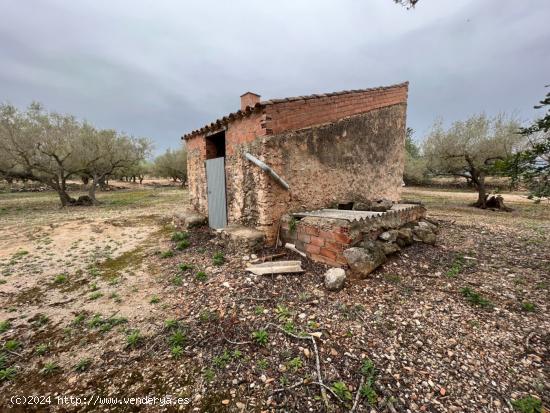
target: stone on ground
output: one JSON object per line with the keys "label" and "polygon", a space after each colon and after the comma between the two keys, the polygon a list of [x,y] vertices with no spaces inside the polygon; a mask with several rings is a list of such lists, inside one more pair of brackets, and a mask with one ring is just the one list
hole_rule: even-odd
{"label": "stone on ground", "polygon": [[340,268],[332,268],[327,270],[325,274],[324,280],[325,286],[328,290],[336,291],[342,288],[346,278],[346,274],[344,269]]}
{"label": "stone on ground", "polygon": [[396,230],[390,230],[384,232],[379,235],[379,239],[380,239],[387,242],[395,242],[397,239],[398,235],[398,231]]}
{"label": "stone on ground", "polygon": [[353,247],[346,250],[343,253],[351,270],[353,275],[359,278],[364,278],[382,264],[386,261],[386,257],[381,247],[374,242],[369,240],[362,243],[360,247]]}
{"label": "stone on ground", "polygon": [[436,236],[431,230],[424,227],[418,226],[413,228],[413,239],[416,241],[422,242],[431,245],[435,245],[436,240]]}

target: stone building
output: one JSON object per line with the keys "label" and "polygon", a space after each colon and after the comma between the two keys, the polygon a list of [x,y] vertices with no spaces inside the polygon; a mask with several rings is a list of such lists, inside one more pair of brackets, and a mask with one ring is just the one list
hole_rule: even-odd
{"label": "stone building", "polygon": [[248,92],[241,96],[241,109],[183,136],[188,150],[188,181],[192,205],[199,212],[209,216],[210,225],[216,229],[231,224],[237,224],[257,229],[264,233],[268,242],[273,244],[281,228],[281,217],[287,213],[314,210],[323,208],[348,209],[354,203],[364,203],[378,199],[399,200],[404,164],[404,145],[408,86],[408,82],[390,86],[263,101],[259,95]]}

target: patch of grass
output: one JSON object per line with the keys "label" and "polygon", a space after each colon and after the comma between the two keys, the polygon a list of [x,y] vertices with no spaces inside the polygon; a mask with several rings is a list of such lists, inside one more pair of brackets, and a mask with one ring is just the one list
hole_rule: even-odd
{"label": "patch of grass", "polygon": [[21,258],[29,254],[29,252],[25,250],[19,250],[13,254],[11,258],[12,260],[16,260]]}
{"label": "patch of grass", "polygon": [[177,328],[179,324],[177,320],[173,319],[166,319],[164,323],[165,328],[170,330],[173,329]]}
{"label": "patch of grass", "polygon": [[524,301],[521,303],[521,307],[523,311],[528,312],[534,312],[536,309],[536,305],[532,302],[528,301]]}
{"label": "patch of grass", "polygon": [[126,337],[126,342],[128,347],[131,348],[136,348],[143,341],[143,337],[140,332],[140,331],[136,329],[129,332]]}
{"label": "patch of grass", "polygon": [[196,275],[196,279],[201,282],[205,282],[207,279],[208,278],[206,273],[203,271],[198,271]]}
{"label": "patch of grass", "polygon": [[179,346],[180,345],[176,345],[171,347],[171,353],[174,358],[180,358],[184,353],[183,347]]}
{"label": "patch of grass", "polygon": [[168,339],[169,344],[172,346],[183,346],[186,340],[186,334],[181,330],[177,330],[172,333]]}
{"label": "patch of grass", "polygon": [[452,263],[450,268],[447,270],[446,275],[449,277],[453,278],[457,276],[462,272],[465,262],[463,255],[457,255],[454,259]]}
{"label": "patch of grass", "polygon": [[294,217],[291,217],[289,221],[289,231],[292,233],[294,233],[296,230],[298,220]]}
{"label": "patch of grass", "polygon": [[43,343],[36,346],[34,351],[36,355],[42,356],[43,355],[47,353],[49,349],[49,347],[47,344]]}
{"label": "patch of grass", "polygon": [[378,400],[378,396],[374,387],[374,383],[377,373],[373,362],[367,357],[363,362],[361,367],[360,372],[365,378],[365,383],[361,386],[360,391],[361,396],[366,398],[370,406],[376,406]]}
{"label": "patch of grass", "polygon": [[175,248],[177,248],[175,249],[181,251],[186,249],[190,246],[190,242],[187,240],[183,240],[178,242],[177,243]]}
{"label": "patch of grass", "polygon": [[214,357],[212,361],[214,366],[219,369],[223,369],[224,368],[232,361],[232,357],[230,353],[226,350],[225,349],[223,353],[219,355]]}
{"label": "patch of grass", "polygon": [[263,346],[267,345],[268,341],[268,334],[266,330],[262,329],[255,331],[252,332],[251,336],[256,343],[261,346]]}
{"label": "patch of grass", "polygon": [[9,320],[2,320],[4,321],[0,321],[0,333],[3,333],[11,328],[11,324]]}
{"label": "patch of grass", "polygon": [[10,381],[14,379],[17,373],[17,369],[13,367],[9,367],[11,368],[0,369],[0,382],[5,381]]}
{"label": "patch of grass", "polygon": [[32,324],[36,327],[40,327],[46,325],[49,321],[49,317],[43,314],[37,314],[32,322]]}
{"label": "patch of grass", "polygon": [[152,304],[156,304],[160,302],[160,298],[157,296],[155,295],[151,297],[150,302]]}
{"label": "patch of grass", "polygon": [[45,375],[51,375],[60,371],[60,369],[59,365],[55,362],[48,362],[44,364],[42,369],[40,370],[40,374]]}
{"label": "patch of grass", "polygon": [[73,321],[72,320],[72,325],[76,326],[81,325],[86,318],[86,314],[82,313],[77,315],[76,315]]}
{"label": "patch of grass", "polygon": [[67,276],[64,274],[60,274],[55,277],[53,282],[57,285],[64,284],[67,280]]}
{"label": "patch of grass", "polygon": [[80,360],[75,364],[74,369],[77,372],[83,372],[87,370],[90,366],[92,362],[92,360],[88,358],[85,358]]}
{"label": "patch of grass", "polygon": [[468,287],[463,287],[460,291],[465,298],[471,305],[478,306],[484,308],[490,308],[494,305],[490,301],[482,296],[478,293]]}
{"label": "patch of grass", "polygon": [[180,263],[178,266],[179,270],[183,272],[186,271],[194,269],[194,266],[190,264],[184,263]]}
{"label": "patch of grass", "polygon": [[7,340],[4,345],[4,349],[10,351],[16,351],[20,346],[21,345],[19,341],[15,340]]}
{"label": "patch of grass", "polygon": [[91,286],[89,287],[91,292],[93,292],[99,290],[99,286],[98,288],[97,283],[93,283],[89,285]]}
{"label": "patch of grass", "polygon": [[218,318],[216,312],[214,312],[207,308],[207,309],[202,310],[199,314],[199,320],[204,323],[207,322],[214,320],[216,320]]}
{"label": "patch of grass", "polygon": [[183,279],[181,275],[176,275],[172,278],[171,282],[173,285],[178,286],[182,286],[183,284]]}
{"label": "patch of grass", "polygon": [[99,291],[96,291],[91,294],[90,293],[89,299],[92,300],[96,300],[102,297],[103,295],[104,294]]}
{"label": "patch of grass", "polygon": [[292,321],[288,321],[283,325],[283,329],[287,332],[293,334],[296,332],[296,328],[293,322]]}
{"label": "patch of grass", "polygon": [[177,231],[172,234],[171,240],[175,242],[183,241],[188,239],[189,238],[189,234],[187,232]]}
{"label": "patch of grass", "polygon": [[263,314],[265,309],[263,306],[256,306],[254,310],[254,314],[258,316]]}
{"label": "patch of grass", "polygon": [[205,370],[203,374],[204,377],[207,382],[211,382],[213,381],[215,377],[215,371],[209,368]]}
{"label": "patch of grass", "polygon": [[520,399],[511,401],[512,406],[518,411],[522,413],[542,413],[542,401],[530,395]]}
{"label": "patch of grass", "polygon": [[291,313],[287,307],[281,304],[278,304],[274,311],[279,321],[283,321],[291,317]]}
{"label": "patch of grass", "polygon": [[162,252],[161,251],[160,257],[164,259],[169,258],[174,256],[174,255],[173,251],[169,250],[167,250]]}
{"label": "patch of grass", "polygon": [[256,367],[260,370],[265,370],[269,367],[269,363],[267,359],[261,359],[256,363]]}
{"label": "patch of grass", "polygon": [[293,358],[287,362],[287,367],[295,371],[299,370],[303,365],[303,363],[300,357],[296,357],[294,358]]}
{"label": "patch of grass", "polygon": [[96,314],[88,321],[88,326],[92,328],[99,328],[101,332],[106,332],[111,330],[115,326],[122,324],[127,323],[128,320],[124,317],[116,317],[102,318],[101,314]]}
{"label": "patch of grass", "polygon": [[223,265],[225,261],[225,258],[223,253],[221,252],[217,252],[213,255],[212,260],[213,264],[217,266]]}
{"label": "patch of grass", "polygon": [[347,387],[345,383],[341,381],[336,381],[338,382],[333,382],[331,386],[332,391],[342,400],[344,401],[348,401],[352,400],[352,396],[353,397],[351,392]]}
{"label": "patch of grass", "polygon": [[110,294],[109,298],[113,299],[116,303],[118,303],[122,302],[122,300],[119,295],[118,293],[114,292]]}

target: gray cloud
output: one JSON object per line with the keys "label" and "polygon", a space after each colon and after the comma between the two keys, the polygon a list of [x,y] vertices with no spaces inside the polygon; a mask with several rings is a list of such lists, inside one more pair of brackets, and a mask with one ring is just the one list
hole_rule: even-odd
{"label": "gray cloud", "polygon": [[222,1],[180,2],[82,0],[77,2],[54,0],[35,2],[5,0],[2,9],[3,21],[0,30],[0,99],[25,107],[31,100],[39,100],[52,110],[72,113],[101,127],[113,127],[138,136],[150,136],[159,150],[177,146],[181,134],[238,108],[238,95],[250,89],[267,98],[280,97],[383,85],[410,80],[408,122],[422,138],[438,115],[449,122],[483,110],[490,114],[502,111],[516,111],[526,120],[533,116],[532,106],[544,95],[543,85],[550,83],[550,30],[546,21],[550,13],[550,3],[545,0],[527,0],[523,2],[422,0],[416,10],[406,11],[389,0],[370,1],[354,0],[279,1],[275,2]]}

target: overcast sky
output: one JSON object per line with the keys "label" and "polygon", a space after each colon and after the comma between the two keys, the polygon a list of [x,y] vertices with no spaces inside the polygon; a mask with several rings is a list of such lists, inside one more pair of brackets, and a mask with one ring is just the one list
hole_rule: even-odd
{"label": "overcast sky", "polygon": [[0,0],[0,99],[25,108],[33,99],[42,102],[48,109],[73,114],[104,128],[115,128],[133,135],[151,137],[158,151],[178,147],[181,135],[239,108],[239,95],[248,90],[261,94],[264,99],[370,87],[410,81],[408,125],[415,129],[417,139],[421,140],[437,116],[449,122],[480,111],[494,114],[500,111],[515,112],[523,119],[530,119],[536,114],[532,107],[547,93],[543,85],[550,84],[550,0],[420,0],[415,10],[407,10],[388,0],[327,0],[227,1],[45,0],[38,1]]}

